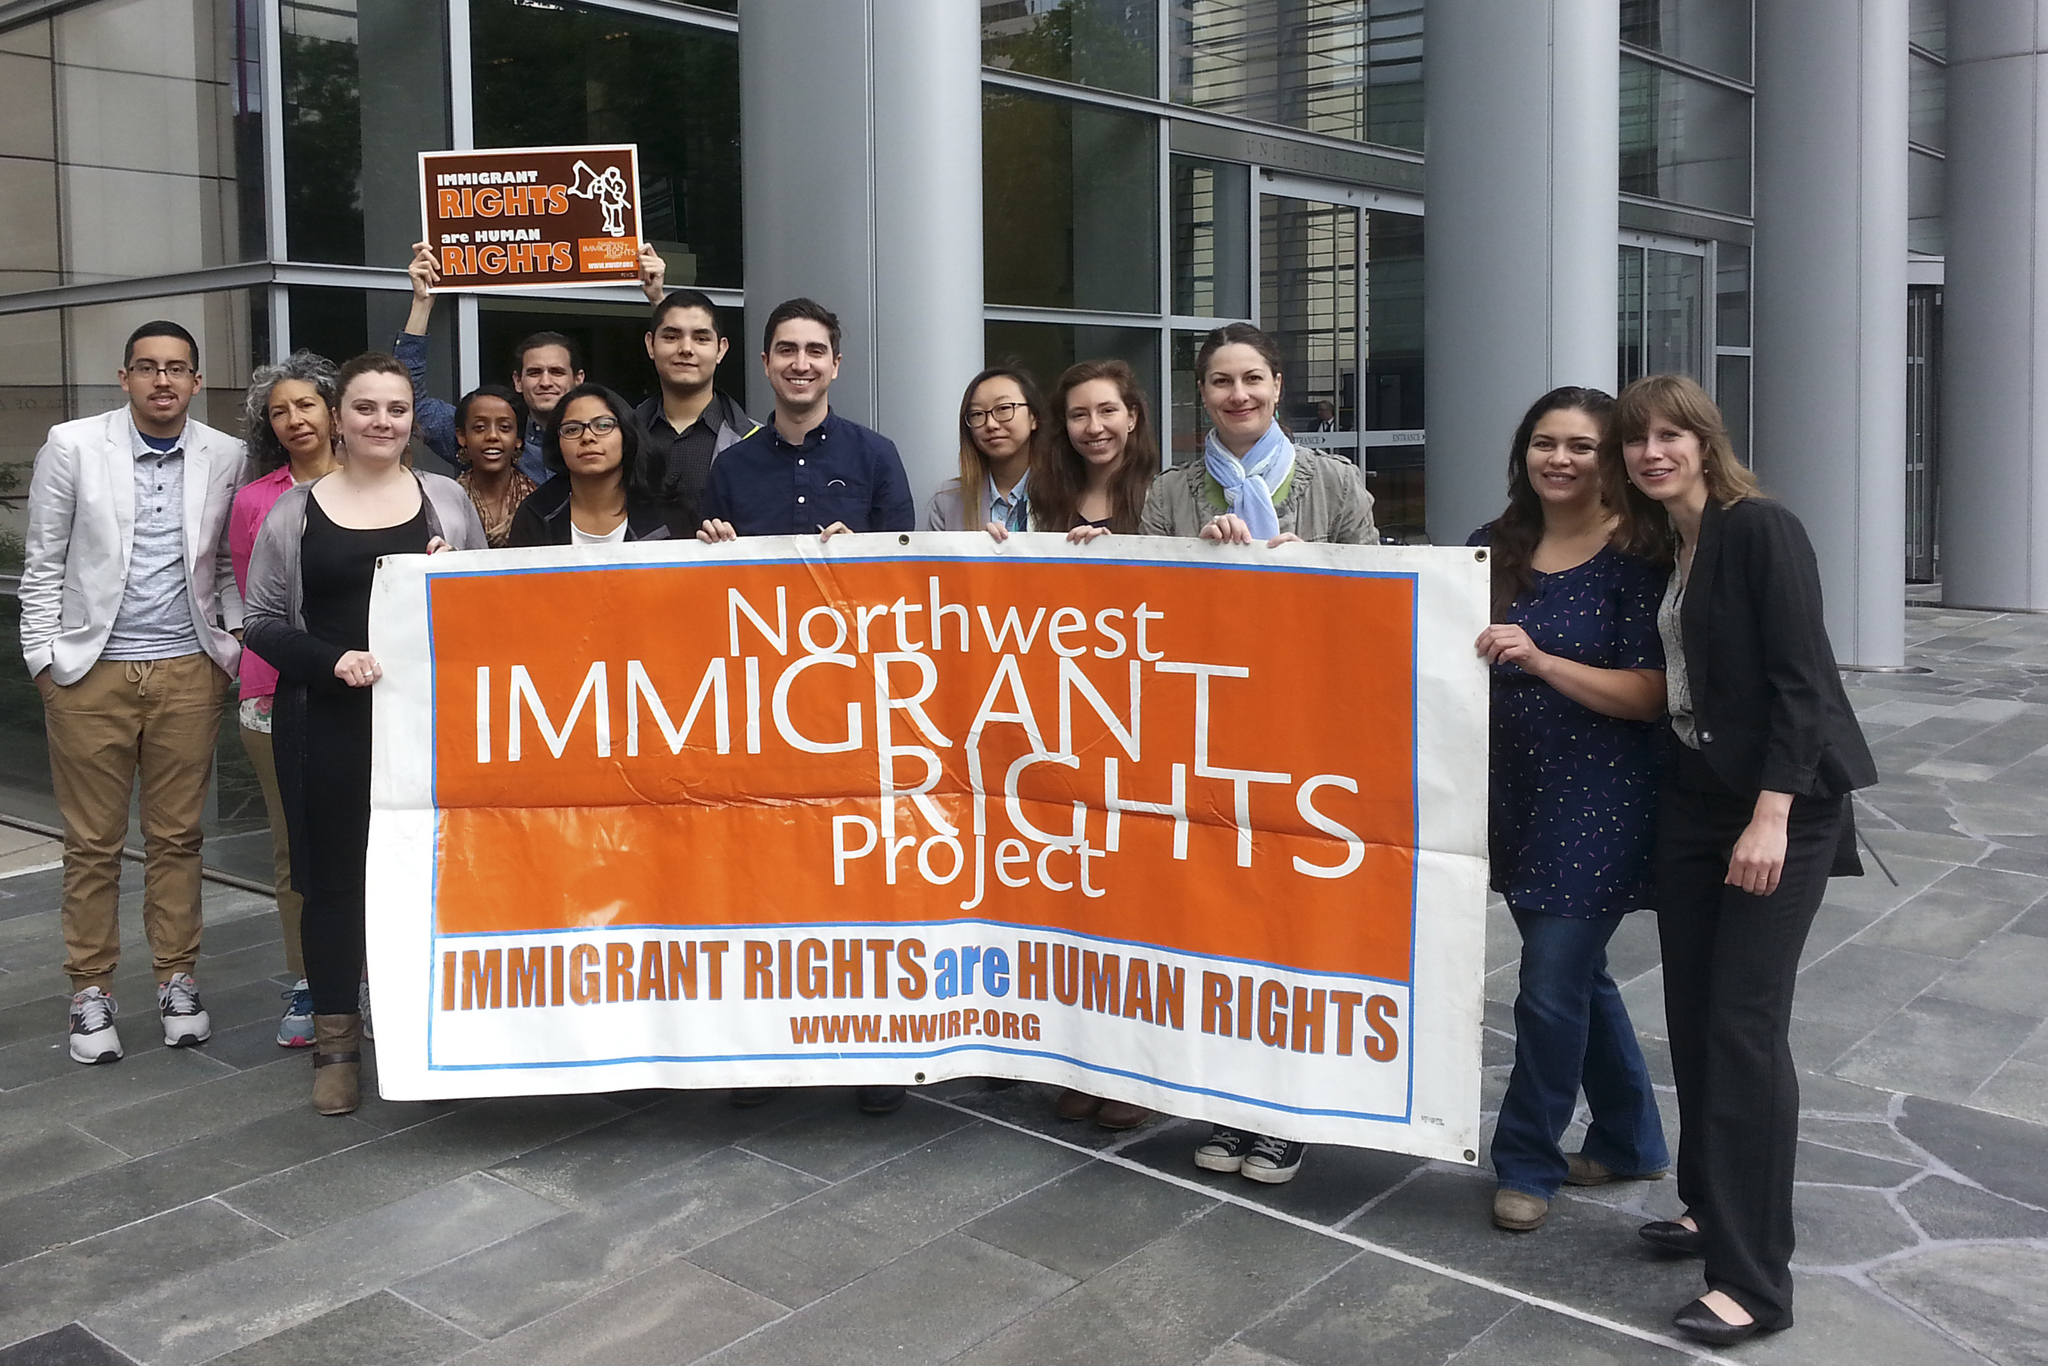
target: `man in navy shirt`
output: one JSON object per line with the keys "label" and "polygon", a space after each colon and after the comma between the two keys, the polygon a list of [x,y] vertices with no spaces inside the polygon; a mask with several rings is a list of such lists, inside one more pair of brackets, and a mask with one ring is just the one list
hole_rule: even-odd
{"label": "man in navy shirt", "polygon": [[839,370],[841,333],[838,317],[813,300],[798,297],[772,310],[764,330],[763,366],[776,400],[773,421],[717,454],[702,497],[703,526],[698,537],[709,544],[742,536],[816,534],[825,539],[840,532],[914,531],[916,515],[908,480],[895,444],[878,433],[830,412],[828,391]]}

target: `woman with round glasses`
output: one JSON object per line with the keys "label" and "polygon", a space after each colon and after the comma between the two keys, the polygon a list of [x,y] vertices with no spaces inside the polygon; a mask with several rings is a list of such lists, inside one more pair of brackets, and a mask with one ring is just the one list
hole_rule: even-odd
{"label": "woman with round glasses", "polygon": [[673,505],[662,502],[653,483],[660,476],[643,457],[640,427],[624,397],[602,385],[588,382],[571,389],[557,406],[543,438],[543,456],[548,469],[568,477],[549,480],[524,500],[513,520],[509,544],[515,547],[545,545],[596,545],[688,537],[687,528],[672,521]]}
{"label": "woman with round glasses", "polygon": [[963,395],[960,412],[959,476],[945,482],[934,494],[926,511],[926,531],[968,531],[992,522],[1011,530],[1029,530],[1028,485],[1031,465],[1047,429],[1042,398],[1030,377],[1021,370],[1001,366],[985,369],[970,382]]}

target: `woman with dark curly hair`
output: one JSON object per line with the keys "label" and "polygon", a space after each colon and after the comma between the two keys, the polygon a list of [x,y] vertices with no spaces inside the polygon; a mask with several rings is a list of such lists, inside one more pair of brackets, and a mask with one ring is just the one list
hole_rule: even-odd
{"label": "woman with dark curly hair", "polygon": [[[228,534],[237,588],[246,595],[249,565],[260,526],[273,505],[287,490],[327,474],[334,466],[331,409],[337,400],[336,367],[325,358],[301,349],[280,363],[259,368],[253,373],[245,402],[244,424],[252,466],[263,471],[236,493]],[[239,728],[244,748],[259,781],[271,833],[274,884],[287,968],[295,980],[275,1038],[280,1047],[303,1048],[313,1043],[313,1014],[300,943],[301,892],[292,885],[289,840],[272,745],[272,712],[278,677],[276,671],[253,651],[242,652],[239,676]]]}

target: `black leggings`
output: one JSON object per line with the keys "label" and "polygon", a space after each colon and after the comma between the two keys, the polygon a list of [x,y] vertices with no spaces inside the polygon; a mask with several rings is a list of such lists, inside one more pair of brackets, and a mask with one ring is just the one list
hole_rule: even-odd
{"label": "black leggings", "polygon": [[1656,870],[1667,1023],[1680,1116],[1677,1190],[1705,1236],[1706,1284],[1733,1297],[1767,1330],[1791,1325],[1794,1182],[1800,1091],[1788,1038],[1799,957],[1827,883],[1848,816],[1846,798],[1795,797],[1788,823],[1788,849],[1778,890],[1760,898],[1724,883],[1733,846],[1752,817],[1754,803],[1725,788],[1699,753],[1671,743],[1661,795]]}
{"label": "black leggings", "polygon": [[305,895],[300,931],[308,982],[317,1014],[355,1014],[365,955],[365,879],[371,759],[371,698],[366,688],[344,694],[316,691],[306,700],[303,727],[303,821],[294,834],[294,880]]}

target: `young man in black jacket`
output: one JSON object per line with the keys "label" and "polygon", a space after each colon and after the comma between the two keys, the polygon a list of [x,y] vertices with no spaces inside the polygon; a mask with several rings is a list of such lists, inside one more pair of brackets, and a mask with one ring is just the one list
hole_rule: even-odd
{"label": "young man in black jacket", "polygon": [[717,454],[759,429],[736,400],[715,390],[716,369],[730,348],[716,308],[709,296],[688,288],[671,291],[655,305],[645,345],[658,377],[659,392],[636,409],[663,500],[677,510],[677,525],[694,525],[701,496]]}

